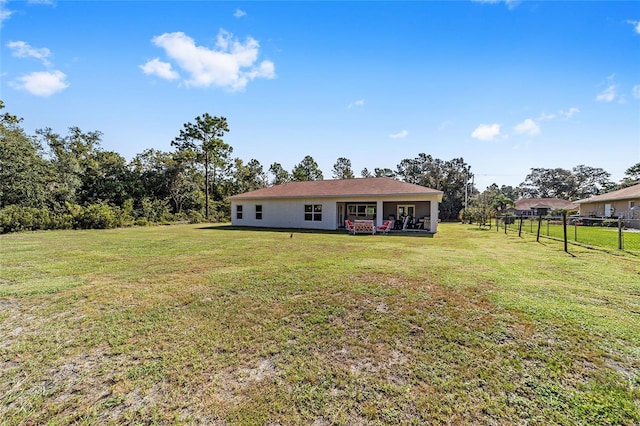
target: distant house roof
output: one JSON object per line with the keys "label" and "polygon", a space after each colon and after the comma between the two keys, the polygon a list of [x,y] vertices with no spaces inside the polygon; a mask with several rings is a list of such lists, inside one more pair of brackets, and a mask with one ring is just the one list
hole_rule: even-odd
{"label": "distant house roof", "polygon": [[291,182],[228,197],[232,200],[250,199],[261,198],[297,198],[306,197],[310,198],[339,197],[349,197],[403,195],[437,195],[438,202],[442,200],[443,191],[441,191],[384,177],[376,178],[362,178],[330,180]]}
{"label": "distant house roof", "polygon": [[640,183],[629,187],[607,193],[576,201],[575,203],[578,204],[599,202],[612,201],[631,199],[636,199],[640,198]]}
{"label": "distant house roof", "polygon": [[553,210],[557,209],[561,209],[570,210],[577,207],[570,201],[565,200],[557,198],[524,198],[516,201],[515,204],[515,209],[523,211],[525,210],[540,209],[544,208]]}

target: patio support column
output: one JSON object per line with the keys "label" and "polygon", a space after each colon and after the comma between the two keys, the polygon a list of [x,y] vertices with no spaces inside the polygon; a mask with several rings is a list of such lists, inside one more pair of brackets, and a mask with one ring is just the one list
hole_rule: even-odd
{"label": "patio support column", "polygon": [[383,218],[384,213],[383,206],[383,201],[379,200],[377,201],[376,212],[376,217],[375,221],[374,226],[378,226],[382,224],[384,221],[384,216]]}
{"label": "patio support column", "polygon": [[435,199],[430,201],[430,232],[435,233],[437,232],[438,217],[439,211],[438,207],[439,203],[438,203],[437,199]]}

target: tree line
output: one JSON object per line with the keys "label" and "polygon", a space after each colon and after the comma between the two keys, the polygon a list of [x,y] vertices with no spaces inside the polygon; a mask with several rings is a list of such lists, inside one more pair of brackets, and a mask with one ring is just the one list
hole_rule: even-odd
{"label": "tree line", "polygon": [[[0,115],[0,232],[47,229],[109,228],[122,226],[181,221],[198,222],[210,220],[223,221],[230,217],[229,196],[291,181],[323,180],[324,176],[315,160],[309,154],[289,172],[277,161],[265,169],[257,159],[246,161],[232,156],[233,148],[223,140],[230,128],[225,117],[214,117],[206,113],[185,124],[170,144],[176,150],[167,152],[150,148],[137,155],[128,163],[119,153],[105,150],[100,146],[102,135],[99,131],[86,132],[72,126],[64,137],[49,128],[37,130],[35,135],[28,135],[20,125],[22,119],[5,112]],[[362,169],[360,177],[388,177],[444,191],[440,214],[442,220],[457,219],[464,207],[481,195],[471,183],[471,167],[461,158],[444,161],[421,152],[416,158],[401,160],[394,170],[387,168]],[[503,187],[498,191],[511,200],[524,196],[556,196],[579,197],[610,187],[609,174],[600,169],[579,166],[568,174],[561,169],[534,169],[519,188]],[[332,179],[347,179],[357,177],[348,158],[339,157],[332,168]],[[637,179],[640,172],[640,164],[631,168],[629,179]],[[0,99],[0,113],[5,105]]]}

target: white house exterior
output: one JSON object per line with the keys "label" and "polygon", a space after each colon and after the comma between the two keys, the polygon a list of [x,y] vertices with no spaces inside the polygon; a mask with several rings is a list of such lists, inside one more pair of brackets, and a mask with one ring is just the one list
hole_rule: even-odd
{"label": "white house exterior", "polygon": [[357,219],[374,219],[377,226],[391,217],[396,218],[407,214],[425,221],[424,230],[433,233],[437,232],[439,204],[442,200],[442,191],[382,177],[298,182],[291,182],[230,197],[232,226],[334,230],[344,228],[346,218]]}

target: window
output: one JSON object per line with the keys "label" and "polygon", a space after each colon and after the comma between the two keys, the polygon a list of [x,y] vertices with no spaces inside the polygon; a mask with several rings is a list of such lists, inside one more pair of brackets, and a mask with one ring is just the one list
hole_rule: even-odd
{"label": "window", "polygon": [[629,209],[633,208],[634,206],[635,208],[635,201],[629,201]]}
{"label": "window", "polygon": [[243,217],[243,206],[241,205],[236,205],[236,219],[241,220]]}
{"label": "window", "polygon": [[348,216],[353,217],[368,217],[366,216],[373,217],[376,213],[376,204],[347,204],[347,210]]}
{"label": "window", "polygon": [[309,204],[304,206],[304,221],[322,221],[322,204]]}
{"label": "window", "polygon": [[262,220],[262,205],[256,205],[255,208],[255,216],[256,220]]}

